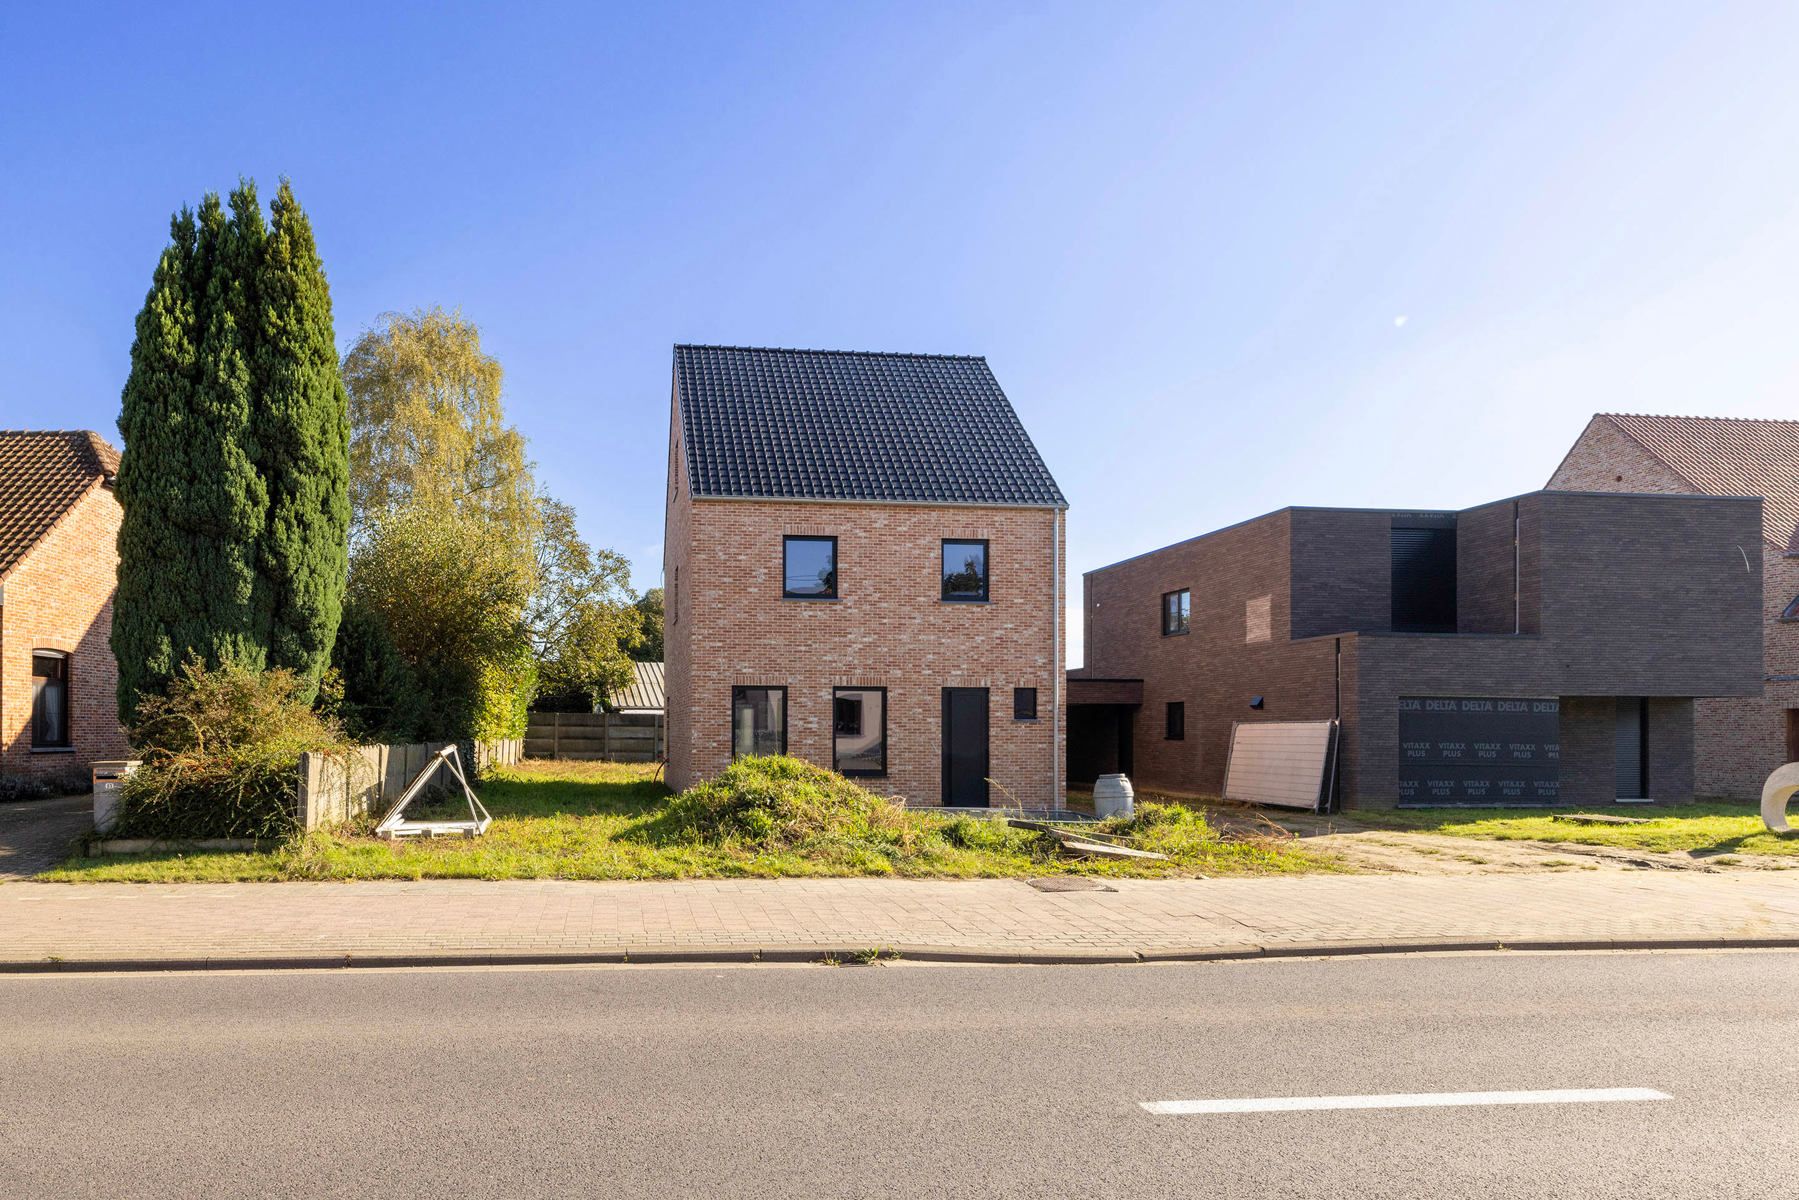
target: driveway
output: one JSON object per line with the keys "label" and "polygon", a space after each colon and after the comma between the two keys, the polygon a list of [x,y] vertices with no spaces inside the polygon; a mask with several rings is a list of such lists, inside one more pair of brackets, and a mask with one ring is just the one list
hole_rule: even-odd
{"label": "driveway", "polygon": [[0,881],[26,879],[54,865],[67,855],[71,843],[92,827],[92,796],[86,792],[73,795],[37,800],[0,803]]}

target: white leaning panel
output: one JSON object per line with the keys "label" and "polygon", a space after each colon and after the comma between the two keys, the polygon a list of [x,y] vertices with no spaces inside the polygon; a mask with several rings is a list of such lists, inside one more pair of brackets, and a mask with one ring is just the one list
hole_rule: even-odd
{"label": "white leaning panel", "polygon": [[1255,721],[1234,723],[1224,787],[1224,799],[1316,811],[1325,793],[1335,722],[1331,720],[1309,721]]}

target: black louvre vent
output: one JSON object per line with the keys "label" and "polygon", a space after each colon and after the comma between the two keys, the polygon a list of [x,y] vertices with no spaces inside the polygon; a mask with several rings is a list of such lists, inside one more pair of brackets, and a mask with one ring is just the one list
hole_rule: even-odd
{"label": "black louvre vent", "polygon": [[1392,629],[1397,632],[1453,633],[1457,630],[1456,533],[1454,527],[1392,527],[1391,532]]}

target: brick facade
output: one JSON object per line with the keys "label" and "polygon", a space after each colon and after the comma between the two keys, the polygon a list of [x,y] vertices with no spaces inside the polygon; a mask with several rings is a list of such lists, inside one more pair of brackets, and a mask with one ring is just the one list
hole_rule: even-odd
{"label": "brick facade", "polygon": [[[128,748],[117,718],[117,672],[109,641],[117,565],[116,539],[122,512],[111,490],[98,482],[31,548],[4,579],[0,599],[0,776],[78,776],[87,772],[93,760],[125,757]],[[71,748],[50,750],[32,747],[32,651],[53,650],[69,655]]]}
{"label": "brick facade", "polygon": [[[788,753],[831,767],[833,688],[881,687],[887,694],[887,776],[857,782],[915,804],[941,804],[942,688],[988,688],[992,803],[1042,806],[1060,802],[1063,747],[1060,562],[1065,551],[1060,509],[1026,507],[693,498],[677,411],[671,418],[664,575],[669,784],[679,789],[720,772],[731,760],[731,691],[735,685],[786,687]],[[783,537],[792,534],[837,537],[838,600],[783,599]],[[987,539],[991,599],[986,603],[951,603],[940,599],[941,540]],[[1037,720],[1013,720],[1013,688],[1037,689]]]}
{"label": "brick facade", "polygon": [[[1789,758],[1789,728],[1799,720],[1799,624],[1778,620],[1783,610],[1799,593],[1799,556],[1786,554],[1787,543],[1777,530],[1765,530],[1742,548],[1752,559],[1759,555],[1763,581],[1763,691],[1757,697],[1698,699],[1694,706],[1694,767],[1696,792],[1702,796],[1757,800],[1767,775]],[[1701,490],[1602,415],[1590,422],[1546,486],[1553,490],[1674,494],[1696,494]]]}
{"label": "brick facade", "polygon": [[[1404,695],[1562,700],[1562,800],[1583,805],[1615,799],[1615,757],[1610,732],[1618,697],[1649,697],[1648,772],[1655,799],[1686,800],[1693,792],[1692,696],[1745,694],[1759,684],[1760,573],[1741,570],[1730,548],[1758,528],[1759,504],[1731,499],[1538,493],[1453,514],[1292,508],[1088,573],[1085,577],[1086,675],[1143,679],[1143,698],[1131,739],[1134,775],[1141,786],[1183,794],[1216,795],[1222,790],[1231,728],[1237,721],[1339,718],[1342,732],[1342,792],[1350,805],[1394,804],[1399,761],[1399,699]],[[1419,517],[1456,524],[1457,632],[1415,635],[1392,631],[1391,528]],[[1191,632],[1164,637],[1160,627],[1159,597],[1181,587],[1192,591]],[[1266,597],[1273,638],[1254,642],[1246,623],[1246,604]],[[1170,701],[1186,705],[1185,738],[1166,738],[1164,714]]]}

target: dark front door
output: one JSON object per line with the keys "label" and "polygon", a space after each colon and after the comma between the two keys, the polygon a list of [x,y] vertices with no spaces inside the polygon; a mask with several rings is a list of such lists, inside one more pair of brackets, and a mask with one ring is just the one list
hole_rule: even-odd
{"label": "dark front door", "polygon": [[989,805],[989,694],[986,688],[943,688],[942,693],[942,750],[943,802],[946,806],[980,807]]}

